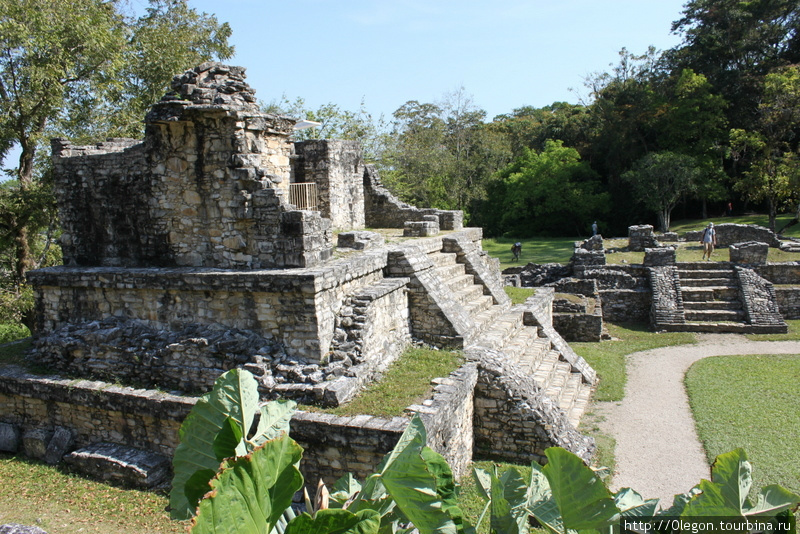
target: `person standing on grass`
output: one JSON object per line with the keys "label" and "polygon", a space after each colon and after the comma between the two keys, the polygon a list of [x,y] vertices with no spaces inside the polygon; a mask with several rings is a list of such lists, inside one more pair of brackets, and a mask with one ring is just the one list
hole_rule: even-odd
{"label": "person standing on grass", "polygon": [[710,261],[712,252],[717,243],[716,236],[716,232],[713,223],[709,221],[708,225],[704,231],[701,239],[701,243],[703,247],[703,260],[707,259]]}
{"label": "person standing on grass", "polygon": [[591,227],[592,229],[592,236],[596,236],[598,233],[598,228],[597,221],[594,221]]}

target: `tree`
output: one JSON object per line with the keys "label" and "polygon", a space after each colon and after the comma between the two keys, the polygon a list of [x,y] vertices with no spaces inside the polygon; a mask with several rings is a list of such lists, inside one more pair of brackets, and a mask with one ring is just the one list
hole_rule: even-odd
{"label": "tree", "polygon": [[763,78],[774,68],[798,61],[800,52],[798,33],[800,26],[800,4],[795,0],[691,0],[685,5],[682,18],[672,24],[673,31],[684,34],[684,43],[668,52],[666,60],[676,70],[690,68],[708,78],[715,92],[723,96],[730,104],[728,118],[733,128],[750,128],[757,115],[758,102]]}
{"label": "tree", "polygon": [[664,232],[669,231],[671,213],[682,196],[693,190],[697,181],[701,174],[696,162],[692,157],[667,151],[650,153],[639,160],[630,171],[623,174],[622,178],[631,185],[635,196],[644,206],[657,213],[660,229]]}
{"label": "tree", "polygon": [[3,239],[14,243],[15,253],[10,265],[2,266],[14,272],[15,290],[19,294],[27,270],[36,264],[31,254],[32,243],[49,224],[40,217],[28,216],[37,212],[52,213],[53,200],[46,182],[38,183],[48,172],[49,159],[37,157],[37,150],[45,143],[45,137],[66,134],[80,141],[96,140],[109,135],[140,135],[145,108],[156,101],[168,89],[172,76],[216,55],[221,58],[229,57],[233,49],[226,44],[231,29],[217,23],[215,18],[197,14],[184,0],[151,0],[145,16],[137,18],[122,12],[120,2],[103,0],[0,0],[0,157],[4,157],[15,144],[20,148],[19,166],[12,173],[16,180],[9,183],[0,198],[0,219],[3,223]]}
{"label": "tree", "polygon": [[489,199],[485,208],[491,212],[484,215],[488,223],[488,232],[495,234],[509,233],[515,236],[528,236],[536,234],[565,235],[580,235],[593,219],[600,218],[608,212],[610,197],[604,190],[597,174],[581,158],[575,149],[564,147],[562,141],[548,141],[543,152],[527,150],[524,155],[497,173],[489,189]]}

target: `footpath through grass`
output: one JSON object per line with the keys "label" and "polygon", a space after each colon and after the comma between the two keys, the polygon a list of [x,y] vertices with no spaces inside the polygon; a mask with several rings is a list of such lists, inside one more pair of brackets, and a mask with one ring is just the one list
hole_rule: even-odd
{"label": "footpath through grass", "polygon": [[754,467],[753,486],[759,489],[769,484],[779,484],[800,494],[800,417],[798,385],[800,381],[800,355],[755,355],[751,356],[719,356],[707,358],[694,363],[686,374],[685,382],[698,433],[710,463],[719,454],[743,447]]}
{"label": "footpath through grass", "polygon": [[599,385],[594,397],[595,401],[617,401],[622,400],[627,379],[626,364],[625,358],[628,354],[663,347],[695,343],[696,339],[694,333],[682,332],[658,333],[650,331],[648,324],[620,324],[606,323],[609,332],[614,340],[599,342],[574,342],[569,345],[594,368],[600,378]]}

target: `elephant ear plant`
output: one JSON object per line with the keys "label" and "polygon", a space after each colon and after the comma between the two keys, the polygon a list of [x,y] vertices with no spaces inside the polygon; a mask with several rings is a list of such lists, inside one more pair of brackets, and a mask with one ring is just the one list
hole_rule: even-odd
{"label": "elephant ear plant", "polygon": [[[458,504],[458,489],[449,465],[442,456],[426,446],[426,431],[419,417],[414,415],[394,449],[384,457],[376,472],[362,482],[348,473],[330,488],[318,487],[317,499],[306,498],[306,510],[298,514],[291,506],[293,496],[305,484],[298,467],[304,450],[288,436],[289,422],[296,406],[293,402],[273,401],[260,406],[256,381],[247,371],[233,370],[220,376],[213,391],[201,398],[181,427],[181,444],[175,453],[173,486],[170,498],[173,518],[192,518],[192,534],[385,534],[418,532],[422,534],[472,534],[477,530],[467,522]],[[487,502],[477,526],[487,521],[491,533],[528,534],[532,519],[553,534],[607,533],[624,518],[649,519],[661,517],[691,518],[712,516],[774,518],[791,514],[800,501],[800,496],[778,486],[767,486],[750,501],[751,467],[742,449],[721,455],[713,463],[711,481],[704,480],[689,492],[675,497],[672,508],[658,511],[658,500],[646,500],[628,487],[612,494],[595,472],[570,452],[556,447],[545,450],[548,462],[544,467],[534,463],[528,480],[512,467],[500,475],[496,470],[474,469],[478,491]],[[257,412],[261,415],[255,430],[251,432]]]}

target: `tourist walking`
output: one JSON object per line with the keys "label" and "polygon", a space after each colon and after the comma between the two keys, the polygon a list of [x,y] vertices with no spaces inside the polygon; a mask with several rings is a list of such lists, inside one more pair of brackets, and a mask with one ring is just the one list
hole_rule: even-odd
{"label": "tourist walking", "polygon": [[713,223],[709,221],[708,225],[703,232],[701,240],[701,244],[703,247],[703,260],[709,260],[710,262],[712,252],[717,243],[716,236],[716,232]]}

